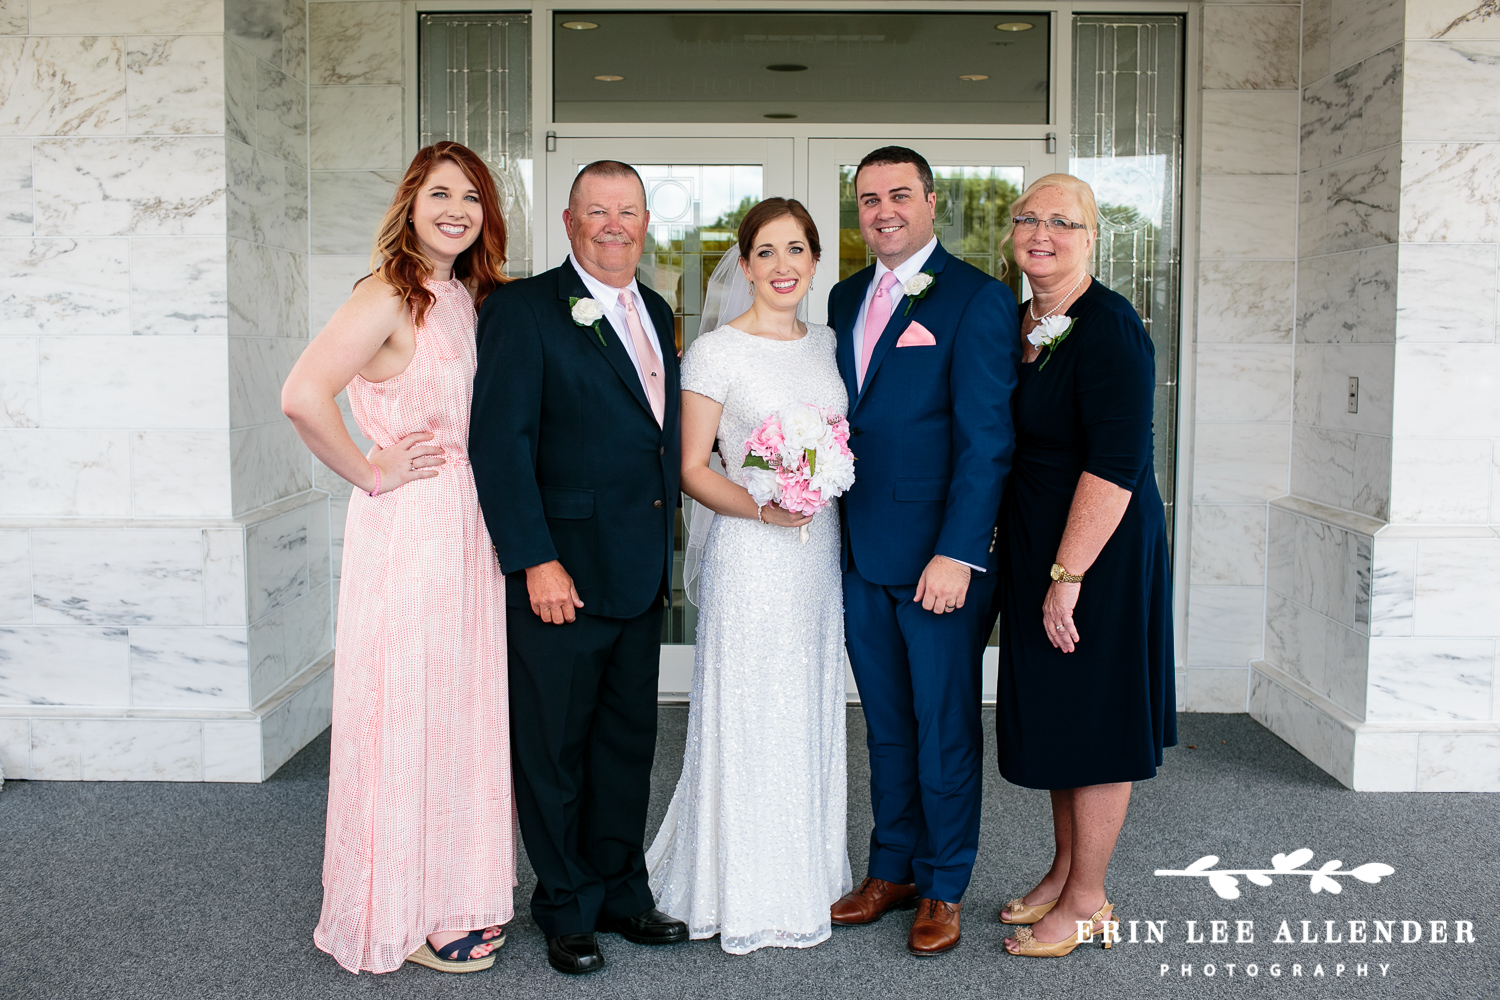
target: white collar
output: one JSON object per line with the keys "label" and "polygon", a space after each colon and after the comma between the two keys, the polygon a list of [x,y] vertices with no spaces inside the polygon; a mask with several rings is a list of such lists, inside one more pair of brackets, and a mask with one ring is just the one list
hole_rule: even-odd
{"label": "white collar", "polygon": [[886,273],[894,273],[900,285],[904,288],[904,284],[920,272],[939,243],[935,235],[923,248],[893,269],[887,267],[877,259],[874,281],[877,285]]}
{"label": "white collar", "polygon": [[640,300],[637,280],[633,277],[628,285],[620,288],[607,285],[589,273],[569,254],[568,260],[595,300],[611,312],[619,306],[618,297],[620,292],[627,291],[635,298]]}

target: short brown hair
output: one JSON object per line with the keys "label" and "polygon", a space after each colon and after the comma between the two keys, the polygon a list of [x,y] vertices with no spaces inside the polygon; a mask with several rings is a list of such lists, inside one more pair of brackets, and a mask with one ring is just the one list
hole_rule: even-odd
{"label": "short brown hair", "polygon": [[859,173],[866,167],[878,165],[912,164],[916,170],[922,185],[924,197],[932,195],[935,190],[934,175],[928,162],[922,155],[907,147],[899,146],[886,146],[872,151],[862,159],[855,172],[856,186]]}
{"label": "short brown hair", "polygon": [[738,231],[738,246],[742,259],[748,260],[759,232],[767,224],[778,219],[790,216],[802,227],[809,250],[816,256],[822,253],[817,228],[810,214],[798,200],[774,197],[762,201],[751,208],[741,220]]}
{"label": "short brown hair", "polygon": [[603,177],[633,177],[640,186],[645,200],[645,187],[642,179],[634,167],[621,161],[611,160],[598,160],[588,164],[578,171],[570,188],[568,204],[571,208],[583,179],[590,176]]}

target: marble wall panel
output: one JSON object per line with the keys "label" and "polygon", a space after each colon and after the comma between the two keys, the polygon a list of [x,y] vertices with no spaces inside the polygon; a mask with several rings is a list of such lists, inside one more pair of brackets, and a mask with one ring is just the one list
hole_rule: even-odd
{"label": "marble wall panel", "polygon": [[283,45],[281,69],[290,76],[304,83],[308,83],[308,0],[282,0]]}
{"label": "marble wall panel", "polygon": [[355,283],[370,273],[368,255],[334,256],[316,255],[310,259],[310,330],[314,335],[323,328],[336,310],[350,298]]}
{"label": "marble wall panel", "polygon": [[26,34],[28,30],[28,0],[0,0],[0,34]]}
{"label": "marble wall panel", "polygon": [[[30,747],[31,741],[30,720],[23,718],[0,718],[0,768],[5,776],[13,780],[26,780],[32,777],[30,766]],[[0,29],[4,28],[4,0],[0,0]]]}
{"label": "marble wall panel", "polygon": [[301,339],[254,337],[233,337],[228,340],[229,362],[231,372],[229,402],[231,427],[243,427],[283,420],[280,400],[282,385],[308,342]]}
{"label": "marble wall panel", "polygon": [[313,3],[309,10],[309,42],[310,82],[316,85],[401,85],[401,4],[396,2]]}
{"label": "marble wall panel", "polygon": [[228,251],[229,331],[234,336],[304,339],[308,337],[308,256],[238,239],[229,239]]}
{"label": "marble wall panel", "polygon": [[0,704],[42,705],[125,706],[129,704],[128,633],[126,628],[24,628],[0,628]]}
{"label": "marble wall panel", "polygon": [[1194,504],[1192,517],[1191,572],[1193,583],[1204,585],[1260,586],[1266,579],[1266,508],[1261,505],[1220,505]]}
{"label": "marble wall panel", "polygon": [[30,139],[0,139],[0,237],[29,236],[33,234],[33,199],[31,145]]}
{"label": "marble wall panel", "polygon": [[225,233],[225,152],[222,138],[183,136],[39,140],[34,144],[36,199],[36,229],[39,234],[144,235],[208,235]]}
{"label": "marble wall panel", "polygon": [[250,697],[252,706],[259,706],[285,683],[289,675],[286,658],[284,609],[278,609],[248,626],[248,638]]}
{"label": "marble wall panel", "polygon": [[1391,477],[1391,438],[1376,434],[1356,434],[1355,440],[1352,510],[1386,521],[1389,516]]}
{"label": "marble wall panel", "polygon": [[1500,75],[1500,40],[1413,41],[1406,46],[1406,82],[1402,113],[1402,138],[1407,140],[1500,141],[1500,108],[1491,96],[1497,79]]}
{"label": "marble wall panel", "polygon": [[1397,402],[1392,424],[1397,437],[1447,437],[1457,435],[1494,438],[1500,437],[1500,347],[1494,344],[1399,344],[1396,348]]}
{"label": "marble wall panel", "polygon": [[257,67],[257,147],[291,164],[306,167],[308,156],[307,88],[304,83],[262,62]]}
{"label": "marble wall panel", "polygon": [[1401,41],[1404,35],[1405,0],[1332,0],[1329,33],[1329,45],[1332,59],[1331,68],[1336,71],[1365,59]]}
{"label": "marble wall panel", "polygon": [[1352,788],[1361,791],[1415,792],[1419,733],[1387,733],[1366,731],[1357,733]]}
{"label": "marble wall panel", "polygon": [[225,112],[224,45],[218,35],[130,36],[125,50],[126,86],[129,131],[133,134],[221,134],[224,130]]}
{"label": "marble wall panel", "polygon": [[1251,716],[1346,786],[1352,785],[1355,736],[1353,732],[1264,673],[1252,669],[1249,702]]}
{"label": "marble wall panel", "polygon": [[34,620],[37,624],[199,625],[203,623],[203,554],[201,530],[184,528],[118,529],[32,529]]}
{"label": "marble wall panel", "polygon": [[58,516],[125,517],[130,513],[130,469],[128,431],[35,429],[0,430],[0,453],[7,457],[0,465],[0,516]]}
{"label": "marble wall panel", "polygon": [[1254,6],[1209,5],[1203,11],[1203,89],[1208,90],[1292,90],[1298,87],[1299,12],[1291,6],[1258,5]]}
{"label": "marble wall panel", "polygon": [[1183,712],[1242,713],[1246,711],[1249,668],[1213,669],[1192,669],[1182,671],[1179,691]]}
{"label": "marble wall panel", "polygon": [[1293,424],[1291,447],[1291,490],[1295,495],[1342,509],[1353,509],[1356,434],[1345,431],[1333,430],[1299,422]]}
{"label": "marble wall panel", "polygon": [[333,672],[330,659],[327,667],[320,670],[302,684],[301,688],[265,716],[262,723],[263,766],[267,777],[327,728],[331,718],[333,691]]}
{"label": "marble wall panel", "polygon": [[1264,645],[1264,659],[1313,690],[1322,693],[1328,688],[1328,636],[1334,624],[1305,606],[1273,592],[1266,594]]}
{"label": "marble wall panel", "polygon": [[1398,204],[1401,200],[1401,147],[1394,146],[1342,160],[1328,167],[1302,173],[1300,189],[1301,210],[1298,214],[1298,250],[1305,257],[1397,242]]}
{"label": "marble wall panel", "polygon": [[1403,47],[1398,44],[1307,86],[1303,91],[1300,134],[1301,166],[1303,170],[1321,168],[1351,156],[1368,153],[1400,141],[1403,136],[1402,113],[1402,83]]}
{"label": "marble wall panel", "polygon": [[1497,317],[1497,271],[1500,267],[1496,244],[1439,244],[1405,243],[1400,248],[1397,319],[1399,340],[1408,341],[1491,343],[1495,340]]}
{"label": "marble wall panel", "polygon": [[228,330],[228,309],[226,279],[226,250],[224,237],[146,237],[130,239],[131,331],[137,335],[198,335],[221,336]]}
{"label": "marble wall panel", "polygon": [[244,531],[237,529],[205,529],[203,533],[204,559],[205,625],[244,625],[248,623]]}
{"label": "marble wall panel", "polygon": [[231,477],[235,511],[237,515],[312,488],[311,458],[289,422],[282,421],[231,431]]}
{"label": "marble wall panel", "polygon": [[1368,629],[1372,563],[1370,538],[1309,518],[1297,518],[1295,532],[1295,560],[1292,599],[1346,627]]}
{"label": "marble wall panel", "polygon": [[288,207],[289,196],[286,173],[289,165],[268,154],[229,139],[226,143],[228,170],[227,224],[229,236],[242,240],[296,250],[300,248],[297,238],[290,229]]}
{"label": "marble wall panel", "polygon": [[1299,343],[1392,343],[1396,338],[1396,319],[1398,307],[1398,254],[1396,245],[1390,244],[1354,251],[1304,258],[1297,264],[1297,327]]}
{"label": "marble wall panel", "polygon": [[1193,497],[1196,502],[1256,502],[1284,494],[1288,484],[1288,436],[1286,424],[1225,423],[1200,425],[1195,431],[1193,474]]}
{"label": "marble wall panel", "polygon": [[1293,349],[1288,345],[1214,345],[1200,345],[1196,355],[1195,409],[1198,421],[1284,421],[1290,416],[1291,403]]}
{"label": "marble wall panel", "polygon": [[124,39],[89,35],[82,37],[0,37],[0,135],[116,135],[127,131],[125,55]]}
{"label": "marble wall panel", "polygon": [[1203,222],[1200,229],[1200,254],[1206,258],[1258,258],[1285,259],[1294,256],[1297,223],[1295,202],[1297,179],[1291,176],[1240,175],[1206,175],[1201,178],[1200,193]]}
{"label": "marble wall panel", "polygon": [[1500,606],[1500,538],[1425,538],[1418,541],[1413,633],[1418,636],[1493,637],[1495,633],[1495,609]]}
{"label": "marble wall panel", "polygon": [[1490,511],[1492,442],[1482,438],[1396,438],[1393,442],[1391,508],[1392,522],[1435,524],[1486,524]]}
{"label": "marble wall panel", "polygon": [[30,30],[37,34],[115,34],[218,33],[223,31],[223,0],[127,0],[105,3],[94,0],[30,0]]}
{"label": "marble wall panel", "polygon": [[312,504],[308,509],[307,524],[307,544],[309,583],[312,588],[320,587],[330,582],[332,577],[330,559],[330,506],[326,501]]}
{"label": "marble wall panel", "polygon": [[23,530],[0,529],[0,624],[29,624],[31,620],[32,592],[28,533]]}
{"label": "marble wall panel", "polygon": [[1262,627],[1265,593],[1261,586],[1235,587],[1197,585],[1190,587],[1187,662],[1188,667],[1224,668],[1245,666],[1249,661],[1260,657],[1262,648]]}
{"label": "marble wall panel", "polygon": [[1383,638],[1372,640],[1370,647],[1368,721],[1419,721],[1486,720],[1490,718],[1494,664],[1494,642],[1490,639]]}
{"label": "marble wall panel", "polygon": [[138,708],[203,708],[227,710],[250,708],[247,637],[245,628],[171,628],[131,627],[130,635],[131,706]]}
{"label": "marble wall panel", "polygon": [[226,426],[228,387],[225,341],[220,337],[46,337],[41,339],[39,376],[41,420],[46,427],[121,427],[175,429],[216,429]]}
{"label": "marble wall panel", "polygon": [[34,337],[0,337],[0,428],[32,428],[38,426],[38,339]]}
{"label": "marble wall panel", "polygon": [[1414,607],[1415,576],[1417,561],[1415,540],[1376,537],[1374,544],[1372,564],[1371,637],[1411,636]]}
{"label": "marble wall panel", "polygon": [[[1201,167],[1204,173],[1227,174],[1294,174],[1297,170],[1297,96],[1291,91],[1209,91],[1202,92]],[[399,136],[399,121],[392,125]]]}
{"label": "marble wall panel", "polygon": [[1417,778],[1417,790],[1421,792],[1500,792],[1500,735],[1485,733],[1423,733],[1419,736]]}
{"label": "marble wall panel", "polygon": [[1332,68],[1332,56],[1329,48],[1332,14],[1332,0],[1303,0],[1301,6],[1302,28],[1301,51],[1301,83],[1305,86],[1326,76]]}
{"label": "marble wall panel", "polygon": [[1406,18],[1406,35],[1411,38],[1447,38],[1454,39],[1477,38],[1500,39],[1500,8],[1483,0],[1424,0],[1424,3],[1407,3]]}
{"label": "marble wall panel", "polygon": [[250,525],[246,531],[247,577],[249,588],[249,617],[252,622],[305,596],[310,590],[309,579],[308,522],[310,517],[322,514],[323,506],[318,504],[298,507],[285,513]]}
{"label": "marble wall panel", "polygon": [[257,126],[258,104],[257,75],[257,61],[254,54],[231,39],[225,39],[224,46],[225,134],[229,139],[251,146],[256,145],[258,138]]}
{"label": "marble wall panel", "polygon": [[132,513],[134,517],[230,517],[231,499],[229,435],[225,430],[210,431],[140,431],[131,433]]}
{"label": "marble wall panel", "polygon": [[401,175],[400,171],[313,171],[311,178],[312,200],[312,253],[358,255],[368,259],[379,224],[390,203]]}
{"label": "marble wall panel", "polygon": [[[1294,406],[1295,420],[1333,429],[1389,435],[1391,429],[1396,350],[1390,344],[1307,344],[1296,347],[1296,381]],[[1349,377],[1359,378],[1357,412],[1348,411]]]}
{"label": "marble wall panel", "polygon": [[1289,260],[1204,260],[1199,262],[1197,294],[1197,339],[1200,344],[1221,343],[1290,343],[1292,338],[1293,294],[1295,287],[1295,264]]}
{"label": "marble wall panel", "polygon": [[283,64],[285,17],[289,4],[282,0],[224,0],[224,29],[226,37],[259,59],[279,69]]}
{"label": "marble wall panel", "polygon": [[261,778],[261,734],[259,721],[227,721],[205,720],[202,724],[203,752],[203,780],[219,782],[259,782]]}
{"label": "marble wall panel", "polygon": [[1295,547],[1296,525],[1300,517],[1274,505],[1269,508],[1267,521],[1266,574],[1266,584],[1269,589],[1287,597],[1292,595],[1295,581],[1296,557]]}
{"label": "marble wall panel", "polygon": [[1500,143],[1457,143],[1407,142],[1403,144],[1401,168],[1400,237],[1403,242],[1500,242],[1500,200],[1496,188],[1496,178],[1500,176]]}
{"label": "marble wall panel", "polygon": [[120,239],[57,239],[0,239],[0,321],[6,334],[97,335],[129,334],[129,298],[128,241]]}
{"label": "marble wall panel", "polygon": [[327,170],[402,170],[405,166],[402,145],[403,88],[399,86],[362,86],[358,87],[314,87],[310,96],[310,139],[312,168]]}
{"label": "marble wall panel", "polygon": [[331,589],[326,583],[285,609],[283,631],[286,650],[286,659],[289,676],[293,676],[326,654],[333,647]]}
{"label": "marble wall panel", "polygon": [[141,719],[79,720],[53,719],[34,719],[32,723],[32,767],[34,776],[46,780],[75,780],[98,781],[123,780],[202,781],[202,747],[201,724],[195,720]]}

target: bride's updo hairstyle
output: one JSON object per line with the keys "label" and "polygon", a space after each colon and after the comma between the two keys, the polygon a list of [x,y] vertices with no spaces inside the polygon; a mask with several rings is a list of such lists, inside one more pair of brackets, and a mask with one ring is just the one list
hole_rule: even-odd
{"label": "bride's updo hairstyle", "polygon": [[741,259],[748,262],[759,231],[770,222],[789,216],[795,219],[802,228],[808,248],[816,258],[821,252],[817,228],[810,214],[798,200],[774,197],[763,200],[751,208],[742,219],[738,232],[738,246]]}

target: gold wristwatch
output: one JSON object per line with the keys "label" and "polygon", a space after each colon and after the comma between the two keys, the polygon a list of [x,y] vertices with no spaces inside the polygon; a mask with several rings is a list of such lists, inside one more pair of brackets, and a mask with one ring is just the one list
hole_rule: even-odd
{"label": "gold wristwatch", "polygon": [[1054,582],[1073,583],[1081,583],[1084,578],[1084,574],[1069,574],[1061,564],[1055,563],[1051,565],[1050,576]]}

